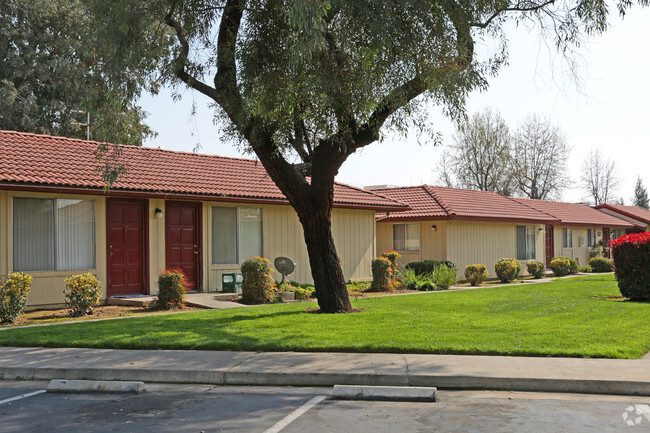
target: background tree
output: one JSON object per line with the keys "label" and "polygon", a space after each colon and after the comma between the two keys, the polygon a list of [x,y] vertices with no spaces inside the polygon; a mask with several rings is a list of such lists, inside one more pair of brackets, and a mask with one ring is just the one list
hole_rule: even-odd
{"label": "background tree", "polygon": [[569,181],[567,174],[567,164],[570,154],[570,150],[565,137],[560,128],[549,121],[536,115],[532,115],[518,128],[513,138],[513,155],[511,168],[514,175],[517,192],[525,197],[537,199],[559,198]]}
{"label": "background tree", "polygon": [[615,161],[605,158],[598,149],[591,149],[589,153],[585,158],[582,165],[582,170],[581,181],[584,191],[593,198],[595,205],[606,204],[609,200],[613,200],[619,185],[620,181],[616,173]]}
{"label": "background tree", "polygon": [[441,162],[441,173],[440,180],[448,186],[452,186],[485,191],[490,191],[505,195],[511,195],[515,186],[515,179],[511,166],[511,137],[507,124],[499,113],[487,109],[483,112],[474,114],[466,121],[461,123],[451,145],[443,154]]}
{"label": "background tree", "polygon": [[645,187],[643,186],[642,181],[640,176],[638,176],[636,184],[634,190],[634,196],[632,199],[632,205],[642,207],[646,209],[650,208],[650,201],[648,197],[648,193]]}
{"label": "background tree", "polygon": [[[107,47],[98,40],[92,18],[81,0],[5,0],[0,3],[0,58],[2,62],[0,69],[0,129],[86,138],[86,129],[74,123],[86,123],[86,115],[75,112],[81,110],[91,112],[91,132],[93,140],[140,145],[145,138],[152,135],[152,131],[143,123],[145,114],[135,102],[146,81],[122,71],[117,74],[103,69],[102,50]],[[109,72],[112,80],[107,80]]]}
{"label": "background tree", "polygon": [[[230,136],[256,155],[295,210],[303,228],[319,305],[322,312],[343,312],[351,309],[331,230],[334,178],[349,155],[377,140],[390,126],[403,132],[430,102],[439,106],[456,119],[463,111],[465,97],[472,90],[485,88],[489,77],[496,74],[507,58],[505,25],[509,21],[536,20],[544,30],[549,30],[562,53],[572,48],[584,33],[601,33],[607,28],[608,4],[589,0],[552,1],[456,0],[437,2],[417,0],[388,1],[370,0],[296,0],[290,1],[244,0],[89,0],[98,18],[97,27],[116,48],[110,63],[123,70],[149,72],[152,58],[159,67],[158,82],[183,83],[212,99]],[[476,40],[490,47],[495,40],[498,47],[489,59],[475,57]],[[621,13],[631,4],[620,0]]]}

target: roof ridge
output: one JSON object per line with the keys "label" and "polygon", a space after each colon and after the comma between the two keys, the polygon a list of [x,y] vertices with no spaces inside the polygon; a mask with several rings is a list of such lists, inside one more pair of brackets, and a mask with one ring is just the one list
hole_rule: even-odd
{"label": "roof ridge", "polygon": [[426,184],[424,184],[421,186],[442,209],[449,215],[457,215],[457,213],[451,209],[451,207],[447,205],[447,203],[436,195],[434,191],[431,189],[435,187],[427,184]]}
{"label": "roof ridge", "polygon": [[406,206],[410,208],[411,207],[407,204],[395,199],[381,195],[372,190],[368,190],[345,183],[335,181],[334,183],[340,186],[348,187],[348,188],[361,192],[375,196],[392,201],[399,204]]}

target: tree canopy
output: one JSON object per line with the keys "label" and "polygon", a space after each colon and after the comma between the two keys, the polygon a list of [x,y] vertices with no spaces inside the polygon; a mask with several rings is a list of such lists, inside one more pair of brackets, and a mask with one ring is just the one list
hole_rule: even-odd
{"label": "tree canopy", "polygon": [[86,138],[86,129],[78,124],[86,122],[86,114],[77,111],[90,112],[92,138],[101,141],[139,145],[153,132],[143,123],[145,114],[135,102],[145,85],[145,81],[123,73],[115,74],[106,68],[102,58],[106,45],[98,38],[92,15],[81,0],[35,0],[31,1],[5,0],[0,3],[0,56],[2,63],[0,70],[0,129],[4,129],[81,138]]}
{"label": "tree canopy", "polygon": [[605,204],[614,199],[620,183],[616,168],[615,161],[607,158],[597,149],[591,149],[583,161],[582,168],[581,182],[583,189],[588,195],[592,197],[595,205]]}
{"label": "tree canopy", "polygon": [[648,195],[647,189],[645,188],[643,184],[640,176],[638,176],[637,181],[635,185],[634,192],[634,196],[632,199],[632,205],[642,207],[646,209],[650,208],[650,201]]}
{"label": "tree canopy", "polygon": [[[418,125],[418,115],[431,103],[441,106],[453,118],[462,115],[465,98],[471,90],[486,88],[489,78],[498,72],[507,59],[505,24],[510,21],[535,20],[564,53],[580,42],[582,35],[606,31],[608,10],[606,2],[586,0],[564,1],[453,0],[440,2],[420,0],[292,0],[87,0],[93,7],[103,39],[115,46],[114,56],[106,60],[124,70],[154,77],[158,82],[183,83],[211,98],[228,132],[257,157],[296,211],[303,227],[319,304],[323,312],[347,311],[351,309],[331,232],[331,215],[334,179],[340,167],[351,154],[377,140],[390,127],[405,130],[409,124]],[[484,59],[476,54],[476,42],[495,41],[498,48]],[[631,4],[623,0],[618,5],[622,14]]]}

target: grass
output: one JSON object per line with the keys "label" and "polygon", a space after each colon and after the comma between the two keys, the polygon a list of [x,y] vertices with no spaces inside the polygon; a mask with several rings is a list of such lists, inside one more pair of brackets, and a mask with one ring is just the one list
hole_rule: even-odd
{"label": "grass", "polygon": [[336,315],[313,314],[306,311],[317,306],[311,302],[151,316],[99,322],[90,322],[0,331],[0,346],[96,347],[101,348],[240,350],[271,351],[324,351],[488,354],[623,358],[641,358],[650,348],[650,304],[621,301],[612,274],[563,279],[545,283],[483,288],[478,290],[426,293],[403,296],[352,299],[353,307],[364,311],[360,313]]}

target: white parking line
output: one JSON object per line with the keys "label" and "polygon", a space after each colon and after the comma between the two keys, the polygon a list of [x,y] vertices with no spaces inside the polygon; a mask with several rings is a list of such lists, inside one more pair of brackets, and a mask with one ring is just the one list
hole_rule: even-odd
{"label": "white parking line", "polygon": [[325,395],[321,395],[313,398],[306,403],[295,410],[277,423],[273,426],[265,431],[264,433],[278,433],[282,430],[288,425],[302,415],[315,406],[320,402],[328,397]]}
{"label": "white parking line", "polygon": [[0,400],[0,405],[18,400],[36,395],[47,392],[45,391],[47,390],[41,390],[33,392],[24,394],[14,397],[2,400]]}

